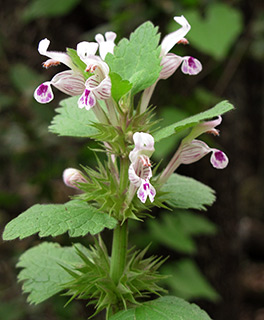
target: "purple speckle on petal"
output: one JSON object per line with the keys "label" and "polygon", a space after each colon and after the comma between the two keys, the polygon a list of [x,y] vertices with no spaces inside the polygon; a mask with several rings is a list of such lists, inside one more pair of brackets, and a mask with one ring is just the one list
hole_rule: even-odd
{"label": "purple speckle on petal", "polygon": [[196,66],[195,61],[193,57],[189,57],[188,62],[189,67],[190,67],[194,69],[196,69]]}
{"label": "purple speckle on petal", "polygon": [[46,94],[48,89],[48,85],[42,84],[38,87],[37,91],[37,95],[40,96],[44,95]]}
{"label": "purple speckle on petal", "polygon": [[219,150],[220,151],[216,151],[215,154],[215,159],[220,162],[226,161],[226,158],[223,152]]}
{"label": "purple speckle on petal", "polygon": [[85,89],[84,95],[85,101],[84,99],[85,105],[88,105],[88,99],[90,92],[89,90]]}
{"label": "purple speckle on petal", "polygon": [[95,100],[94,99],[90,94],[89,101],[89,106],[92,107],[95,105]]}
{"label": "purple speckle on petal", "polygon": [[143,188],[146,192],[147,189],[149,189],[149,183],[145,183],[143,184]]}

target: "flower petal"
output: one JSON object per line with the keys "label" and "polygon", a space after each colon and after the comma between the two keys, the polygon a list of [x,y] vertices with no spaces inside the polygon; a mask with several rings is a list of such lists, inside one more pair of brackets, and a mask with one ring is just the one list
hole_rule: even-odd
{"label": "flower petal", "polygon": [[202,71],[202,66],[200,62],[200,61],[195,58],[188,56],[187,57],[183,57],[183,62],[181,68],[181,69],[184,74],[195,75]]}
{"label": "flower petal", "polygon": [[96,99],[92,91],[85,89],[81,97],[79,98],[78,103],[78,107],[82,109],[83,108],[87,109],[85,110],[90,110],[96,103]]}
{"label": "flower petal", "polygon": [[137,193],[137,195],[141,202],[144,203],[146,202],[147,196],[149,196],[150,201],[153,202],[156,194],[156,190],[155,189],[150,183],[148,179],[144,180],[142,179],[141,185],[138,190]]}
{"label": "flower petal", "polygon": [[99,99],[104,100],[108,99],[111,95],[111,80],[109,76],[108,76],[101,81],[100,83],[97,76],[91,76],[86,82],[86,89],[91,90],[96,98]]}
{"label": "flower petal", "polygon": [[95,56],[95,54],[98,48],[98,43],[94,42],[90,42],[84,41],[77,44],[77,53],[80,58],[86,63],[87,58],[92,57],[90,56]]}
{"label": "flower petal", "polygon": [[199,160],[205,156],[207,154],[211,152],[211,148],[208,147],[207,144],[202,141],[198,140],[194,140],[189,143],[184,144],[180,153],[179,158],[180,162],[183,164],[190,164],[195,162]]}
{"label": "flower petal", "polygon": [[54,96],[51,87],[51,82],[45,82],[43,83],[35,89],[34,93],[34,97],[38,102],[43,104],[48,103],[52,100],[53,100]]}
{"label": "flower petal", "polygon": [[194,126],[188,136],[186,136],[183,140],[184,143],[190,142],[199,136],[204,133],[211,133],[215,135],[219,135],[219,131],[216,129],[214,128],[217,126],[222,122],[222,118],[223,117],[219,116],[214,120],[199,123],[195,126]]}
{"label": "flower petal", "polygon": [[161,56],[163,56],[167,54],[181,39],[185,37],[186,33],[187,34],[191,27],[188,22],[184,16],[176,16],[175,15],[174,20],[182,26],[181,28],[165,36],[161,43]]}
{"label": "flower petal", "polygon": [[159,78],[160,79],[166,79],[168,78],[175,72],[182,62],[182,60],[183,58],[172,53],[168,53],[162,58],[161,65],[163,67],[160,73]]}
{"label": "flower petal", "polygon": [[150,179],[152,176],[152,172],[151,167],[147,165],[147,167],[143,161],[142,161],[141,157],[139,157],[136,162],[132,163],[131,164],[129,167],[129,179],[131,183],[137,187],[139,187],[141,184],[141,180]]}
{"label": "flower petal", "polygon": [[135,134],[134,132],[133,139],[135,144],[135,148],[130,152],[129,157],[129,158],[131,162],[135,162],[139,156],[144,155],[148,157],[152,157],[151,156],[155,150],[154,147],[154,139],[150,134],[142,132],[136,132]]}
{"label": "flower petal", "polygon": [[214,168],[219,169],[223,169],[228,165],[229,161],[229,160],[225,153],[220,150],[216,149],[211,149],[212,153],[210,160],[210,161]]}
{"label": "flower petal", "polygon": [[39,42],[38,49],[39,53],[52,59],[53,63],[56,61],[60,62],[72,69],[76,69],[76,68],[72,62],[71,58],[65,52],[47,51],[48,48],[50,44],[50,40],[49,40],[46,38]]}
{"label": "flower petal", "polygon": [[106,32],[105,35],[105,40],[102,34],[98,34],[95,36],[95,40],[98,42],[99,46],[99,52],[102,59],[104,60],[107,53],[112,53],[113,55],[115,45],[114,41],[116,37],[116,33],[112,32]]}
{"label": "flower petal", "polygon": [[59,73],[54,76],[51,81],[52,85],[53,85],[58,89],[66,94],[73,96],[80,95],[84,92],[85,88],[85,81],[83,76],[81,73],[77,73],[71,70],[67,70]]}

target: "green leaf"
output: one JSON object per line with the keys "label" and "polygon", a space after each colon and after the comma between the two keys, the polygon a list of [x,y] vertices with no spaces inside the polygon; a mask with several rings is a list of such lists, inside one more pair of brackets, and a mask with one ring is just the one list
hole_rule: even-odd
{"label": "green leaf", "polygon": [[197,305],[188,303],[182,299],[176,297],[170,296],[165,296],[152,301],[146,302],[139,306],[127,310],[121,311],[109,318],[109,320],[210,320],[210,318],[205,311],[201,310]]}
{"label": "green leaf", "polygon": [[153,240],[158,243],[177,251],[190,254],[196,252],[196,246],[194,241],[191,236],[187,234],[180,223],[178,223],[177,219],[173,219],[172,213],[163,217],[162,222],[159,220],[148,220],[148,226]]}
{"label": "green leaf", "polygon": [[176,212],[176,217],[173,213],[173,218],[174,216],[177,220],[177,224],[180,224],[185,233],[193,236],[200,235],[212,235],[216,234],[217,230],[217,228],[215,224],[210,221],[205,217],[189,211],[181,210],[178,212]]}
{"label": "green leaf", "polygon": [[3,240],[12,240],[16,238],[22,239],[37,233],[42,237],[52,236],[54,237],[62,234],[68,232],[70,237],[85,236],[87,233],[96,234],[102,231],[105,227],[110,229],[114,228],[117,222],[115,219],[106,214],[99,211],[92,206],[82,201],[74,200],[64,204],[45,204],[40,205],[38,204],[33,206],[8,223],[5,228],[3,235]]}
{"label": "green leaf", "polygon": [[60,102],[61,107],[55,110],[59,113],[53,119],[49,127],[49,131],[56,134],[60,136],[87,137],[89,137],[99,132],[91,124],[94,122],[98,122],[92,110],[87,111],[86,109],[78,109],[78,101],[79,97],[74,97],[68,98]]}
{"label": "green leaf", "polygon": [[155,140],[155,142],[161,141],[161,140],[181,131],[190,127],[194,126],[200,122],[205,120],[214,118],[215,117],[223,114],[235,108],[234,107],[234,106],[227,101],[222,101],[212,108],[208,110],[187,118],[159,130],[153,134],[153,136]]}
{"label": "green leaf", "polygon": [[220,60],[224,59],[227,55],[230,49],[243,29],[242,16],[240,11],[224,3],[211,2],[207,5],[205,15],[203,19],[197,10],[193,10],[185,12],[184,15],[192,26],[191,30],[188,34],[188,39],[192,45],[201,51],[214,57],[215,59]]}
{"label": "green leaf", "polygon": [[77,53],[77,51],[71,48],[67,48],[67,53],[70,57],[72,61],[78,68],[78,69],[83,71],[85,75],[86,74],[88,73],[86,71],[85,73],[86,65],[80,58]]}
{"label": "green leaf", "polygon": [[207,299],[212,301],[216,301],[220,298],[218,294],[215,290],[210,284],[205,277],[200,271],[196,264],[190,259],[183,259],[175,263],[164,266],[161,272],[166,275],[171,275],[171,277],[166,278],[164,281],[168,286],[173,294],[185,299],[196,299],[200,298]]}
{"label": "green leaf", "polygon": [[174,208],[207,210],[206,209],[205,205],[211,206],[215,200],[214,190],[202,183],[192,178],[176,174],[173,174],[164,185],[161,190],[169,194],[161,195],[160,200],[166,201],[166,203]]}
{"label": "green leaf", "polygon": [[118,102],[119,99],[124,95],[130,91],[132,87],[132,83],[131,83],[127,80],[122,80],[122,79],[119,74],[112,72],[109,75],[111,79],[112,86],[111,93],[114,100]]}
{"label": "green leaf", "polygon": [[[160,61],[160,48],[158,45],[160,36],[157,33],[157,29],[149,20],[140,26],[130,35],[130,39],[122,39],[114,49],[114,55],[108,53],[105,59],[110,68],[110,71],[118,74],[123,80],[127,80],[133,84],[132,93],[134,94],[152,85],[157,79],[161,70]],[[119,89],[117,88],[113,88],[114,91]]]}
{"label": "green leaf", "polygon": [[24,293],[29,293],[28,302],[37,304],[47,299],[63,290],[63,285],[72,280],[72,276],[60,266],[79,265],[82,261],[78,255],[74,247],[60,247],[59,244],[45,242],[28,250],[20,256],[19,262],[17,263],[17,267],[22,268],[18,276],[18,280],[24,282],[22,288]]}
{"label": "green leaf", "polygon": [[51,0],[32,0],[29,4],[25,9],[22,15],[22,17],[25,22],[29,22],[33,20],[37,19],[41,17],[48,17],[61,16],[66,14],[70,12],[80,1],[81,0],[55,0],[57,1]]}
{"label": "green leaf", "polygon": [[151,237],[155,242],[166,246],[174,250],[182,252],[191,254],[196,252],[196,245],[192,237],[198,235],[212,235],[216,233],[216,226],[206,218],[200,215],[184,210],[178,210],[171,213],[165,212],[161,214],[161,219],[148,220],[147,225],[149,229]]}

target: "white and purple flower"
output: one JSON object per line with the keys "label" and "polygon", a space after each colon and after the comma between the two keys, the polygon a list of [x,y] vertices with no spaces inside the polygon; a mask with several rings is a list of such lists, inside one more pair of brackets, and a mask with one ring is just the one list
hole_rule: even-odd
{"label": "white and purple flower", "polygon": [[[49,103],[54,97],[52,86],[69,95],[74,96],[81,95],[78,104],[79,108],[85,108],[88,110],[95,106],[97,99],[106,100],[111,96],[111,81],[109,75],[109,67],[103,60],[108,52],[113,53],[116,35],[114,32],[106,32],[105,36],[106,40],[104,38],[100,33],[95,36],[97,42],[88,42],[84,41],[77,44],[77,53],[79,57],[86,65],[86,70],[79,70],[72,61],[69,55],[65,52],[48,51],[48,49],[50,42],[47,38],[40,41],[38,48],[39,53],[50,58],[42,65],[47,68],[62,63],[69,67],[71,70],[64,71],[57,74],[50,80],[43,83],[34,91],[34,98],[41,103]],[[85,71],[93,74],[85,82],[84,73]],[[100,56],[95,55],[99,47]]]}
{"label": "white and purple flower", "polygon": [[[104,61],[105,57],[108,52],[113,53],[114,48],[115,44],[114,41],[117,35],[113,32],[106,32],[105,36],[106,42],[102,34],[97,34],[95,38],[98,43],[92,42],[82,42],[77,45],[77,53],[81,59],[86,65],[86,71],[90,71],[95,74],[86,80],[85,89],[83,93],[78,102],[79,108],[85,108],[88,110],[93,107],[96,103],[96,99],[107,100],[111,95],[111,81],[109,75],[109,69],[108,65]],[[95,55],[99,45],[99,49],[100,57]]]}
{"label": "white and purple flower", "polygon": [[[149,181],[152,176],[152,172],[151,168],[150,157],[154,151],[154,138],[150,134],[142,132],[136,132],[133,136],[133,138],[135,145],[134,149],[130,152],[129,157],[131,164],[129,168],[129,179],[131,183],[134,187],[138,188],[137,195],[141,202],[145,204],[147,197],[149,197],[150,201],[153,202],[156,194],[156,191]],[[133,189],[132,193],[135,191]]]}
{"label": "white and purple flower", "polygon": [[223,169],[229,164],[229,160],[225,153],[220,150],[214,148],[210,148],[205,142],[195,139],[199,136],[204,133],[210,133],[217,136],[219,135],[219,131],[215,127],[219,125],[222,121],[222,117],[218,115],[217,119],[200,123],[193,127],[191,131],[182,141],[178,149],[172,158],[167,166],[162,173],[159,179],[159,184],[164,184],[168,179],[173,172],[182,164],[190,164],[196,162],[202,158],[209,153],[213,153],[211,154],[210,161],[213,167],[217,169]]}
{"label": "white and purple flower", "polygon": [[48,103],[53,100],[54,96],[51,86],[55,87],[61,91],[69,95],[73,96],[82,94],[85,88],[85,81],[84,77],[82,73],[73,63],[67,53],[51,51],[48,51],[48,49],[50,42],[47,38],[40,41],[38,48],[39,53],[46,56],[50,58],[42,65],[47,68],[53,65],[57,65],[62,63],[69,67],[71,70],[64,71],[57,74],[50,81],[46,81],[36,88],[34,93],[34,97],[38,102],[43,104]]}
{"label": "white and purple flower", "polygon": [[195,58],[189,56],[181,57],[175,54],[169,52],[177,43],[181,43],[182,39],[187,40],[183,37],[190,31],[191,27],[188,22],[184,16],[175,16],[174,20],[181,25],[181,28],[165,36],[161,43],[161,53],[162,59],[161,64],[163,68],[160,74],[159,79],[166,79],[172,75],[178,68],[182,63],[181,70],[184,74],[195,75],[199,73],[202,69],[202,65],[201,65],[200,61]]}
{"label": "white and purple flower", "polygon": [[198,140],[195,139],[185,145],[184,143],[180,153],[179,159],[182,164],[190,164],[195,162],[199,160],[209,153],[213,153],[212,154],[210,158],[210,161],[213,167],[217,169],[223,169],[227,166],[229,161],[228,158],[225,153],[220,150],[214,148],[210,148],[205,142]]}

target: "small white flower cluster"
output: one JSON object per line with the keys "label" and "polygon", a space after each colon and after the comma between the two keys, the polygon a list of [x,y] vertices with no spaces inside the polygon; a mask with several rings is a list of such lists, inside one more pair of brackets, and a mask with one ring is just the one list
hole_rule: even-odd
{"label": "small white flower cluster", "polygon": [[[52,85],[61,91],[69,95],[74,96],[81,95],[78,104],[79,108],[85,108],[88,110],[96,105],[96,99],[107,100],[111,95],[111,81],[109,75],[109,66],[103,61],[108,52],[112,53],[115,45],[114,41],[117,35],[113,32],[107,32],[105,35],[106,41],[102,34],[97,34],[96,37],[97,42],[82,42],[77,45],[77,53],[81,60],[87,65],[85,71],[94,73],[86,81],[81,70],[76,67],[67,53],[48,51],[48,49],[50,42],[47,38],[40,41],[38,49],[39,53],[50,58],[44,63],[44,67],[48,67],[62,63],[69,67],[71,70],[64,71],[57,74],[49,81],[43,83],[34,91],[34,96],[37,101],[41,103],[49,103],[54,97],[51,87]],[[98,48],[99,47],[100,56],[95,55]]]}

